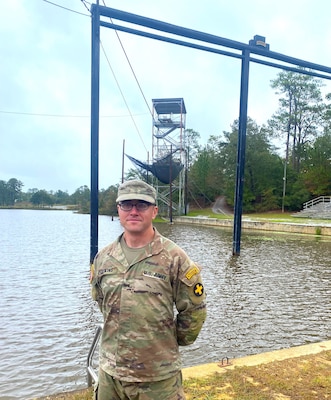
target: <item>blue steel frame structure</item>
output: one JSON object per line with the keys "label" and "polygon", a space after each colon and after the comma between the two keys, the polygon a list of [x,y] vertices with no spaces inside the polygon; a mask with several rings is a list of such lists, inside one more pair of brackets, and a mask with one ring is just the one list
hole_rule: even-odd
{"label": "blue steel frame structure", "polygon": [[[134,14],[110,8],[95,3],[91,7],[92,21],[91,44],[91,172],[90,247],[90,262],[92,263],[98,249],[98,215],[99,135],[99,95],[100,73],[100,27],[104,27],[174,44],[231,57],[241,59],[241,83],[240,90],[239,123],[236,172],[234,218],[233,237],[233,255],[240,255],[243,191],[245,160],[247,115],[249,76],[250,61],[272,67],[325,79],[331,80],[331,68],[278,53],[270,51],[269,45],[265,43],[265,38],[257,35],[247,44],[231,40],[199,31],[190,29]],[[120,22],[114,23],[109,23],[101,18],[109,18]],[[161,32],[164,34],[152,33],[151,29],[157,32]],[[149,28],[148,32],[142,28]],[[252,53],[259,57],[252,57]],[[269,59],[278,61],[277,62],[269,61]],[[138,27],[133,29],[132,25]],[[222,49],[232,49],[232,51]]]}

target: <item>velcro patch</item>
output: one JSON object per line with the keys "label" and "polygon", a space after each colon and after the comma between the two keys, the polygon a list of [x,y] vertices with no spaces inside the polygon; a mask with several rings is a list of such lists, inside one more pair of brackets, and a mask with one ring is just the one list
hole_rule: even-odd
{"label": "velcro patch", "polygon": [[200,273],[199,267],[195,266],[189,270],[186,274],[185,277],[190,280],[193,276],[199,273]]}

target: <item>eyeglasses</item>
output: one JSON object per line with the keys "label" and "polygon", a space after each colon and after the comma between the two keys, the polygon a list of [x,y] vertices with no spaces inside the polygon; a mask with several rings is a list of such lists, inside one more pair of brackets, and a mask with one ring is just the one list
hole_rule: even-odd
{"label": "eyeglasses", "polygon": [[119,207],[124,211],[130,211],[135,207],[137,211],[146,211],[151,205],[155,206],[155,204],[153,204],[143,201],[139,201],[135,203],[133,203],[130,201],[124,201],[119,203]]}

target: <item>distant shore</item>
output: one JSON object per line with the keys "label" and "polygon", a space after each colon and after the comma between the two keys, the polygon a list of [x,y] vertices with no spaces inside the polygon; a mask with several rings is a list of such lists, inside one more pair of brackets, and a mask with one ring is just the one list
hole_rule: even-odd
{"label": "distant shore", "polygon": [[[254,214],[242,216],[242,230],[254,230],[278,232],[285,232],[297,234],[331,237],[331,220],[325,220],[305,218],[275,218],[280,214],[265,213],[262,218],[260,213],[258,217]],[[233,215],[218,218],[209,208],[202,211],[202,215],[174,216],[173,223],[192,224],[228,228],[233,230]],[[0,209],[31,210],[64,210],[77,212],[76,206],[68,205],[56,205],[50,206],[36,207],[38,206],[15,207],[1,206]],[[155,221],[162,222],[166,221],[159,217]]]}

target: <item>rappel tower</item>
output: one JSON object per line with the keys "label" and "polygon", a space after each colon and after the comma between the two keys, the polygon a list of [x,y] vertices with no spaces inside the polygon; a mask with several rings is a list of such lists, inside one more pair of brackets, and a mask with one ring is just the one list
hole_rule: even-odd
{"label": "rappel tower", "polygon": [[187,171],[185,134],[186,112],[185,104],[183,98],[164,98],[162,99],[152,99],[153,107],[153,125],[152,152],[153,164],[157,173],[154,173],[154,185],[157,189],[159,212],[164,215],[168,213],[172,215],[172,213],[179,215],[186,214],[186,187]]}

